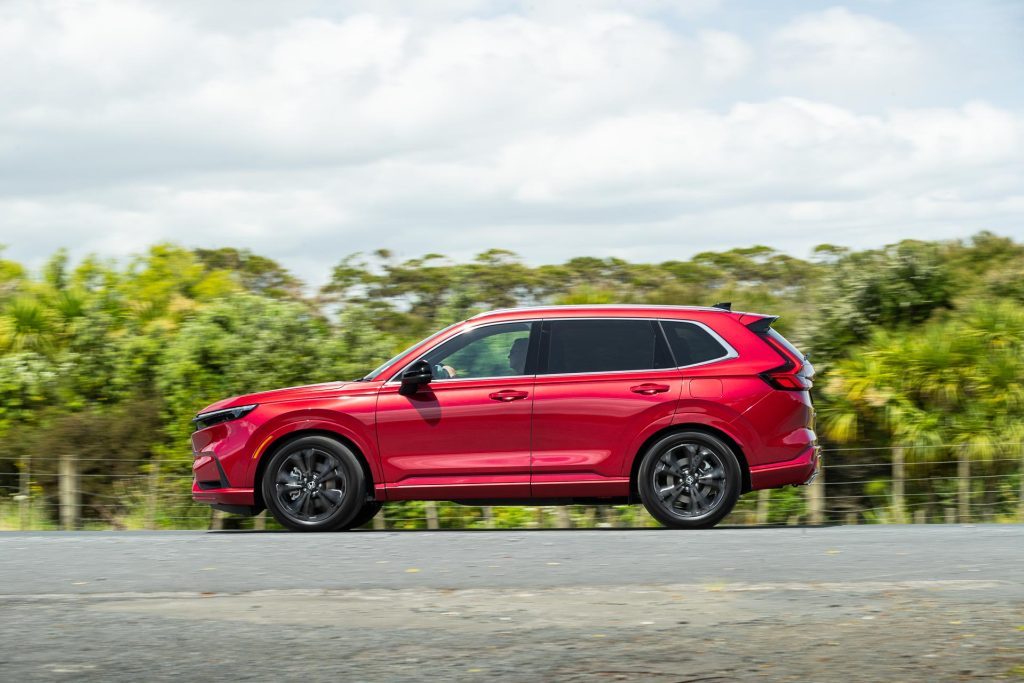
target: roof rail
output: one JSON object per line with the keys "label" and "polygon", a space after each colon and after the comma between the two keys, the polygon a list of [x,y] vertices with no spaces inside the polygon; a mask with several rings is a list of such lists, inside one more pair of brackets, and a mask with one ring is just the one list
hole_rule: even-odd
{"label": "roof rail", "polygon": [[527,306],[496,309],[483,312],[469,318],[470,320],[490,315],[515,311],[533,312],[554,311],[570,309],[631,308],[653,310],[689,310],[712,311],[725,310],[719,307],[683,305],[643,304],[633,304],[578,304],[556,305]]}

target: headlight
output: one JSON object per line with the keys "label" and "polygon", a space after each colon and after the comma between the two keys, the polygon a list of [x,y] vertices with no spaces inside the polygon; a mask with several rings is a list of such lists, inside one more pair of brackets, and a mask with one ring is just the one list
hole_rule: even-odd
{"label": "headlight", "polygon": [[213,411],[199,414],[192,420],[196,430],[200,430],[224,422],[238,419],[248,414],[257,407],[257,403],[248,405]]}

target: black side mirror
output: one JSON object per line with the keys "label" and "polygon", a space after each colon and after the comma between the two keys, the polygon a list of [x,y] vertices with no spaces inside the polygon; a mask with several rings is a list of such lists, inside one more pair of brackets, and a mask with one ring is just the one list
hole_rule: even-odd
{"label": "black side mirror", "polygon": [[408,395],[415,394],[421,385],[429,383],[433,378],[433,374],[431,366],[426,360],[419,360],[403,372],[401,378],[401,384],[399,392],[403,395]]}

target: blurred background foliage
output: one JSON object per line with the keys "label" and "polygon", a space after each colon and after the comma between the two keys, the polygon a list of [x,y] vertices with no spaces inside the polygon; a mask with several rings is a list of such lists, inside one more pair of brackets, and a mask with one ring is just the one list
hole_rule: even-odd
{"label": "blurred background foliage", "polygon": [[[27,491],[19,473],[30,469],[34,524],[56,523],[56,460],[70,454],[81,463],[84,518],[105,526],[201,526],[209,523],[210,511],[189,501],[191,417],[205,405],[227,396],[290,385],[359,377],[396,352],[441,327],[487,309],[544,303],[623,303],[704,304],[732,300],[735,309],[780,314],[777,327],[810,355],[819,373],[814,393],[822,441],[842,454],[829,460],[844,466],[829,475],[828,516],[874,521],[889,514],[892,445],[905,446],[907,508],[941,516],[965,471],[983,472],[966,494],[987,519],[1016,511],[1024,418],[1024,245],[984,231],[967,240],[940,242],[905,241],[879,249],[858,251],[822,244],[805,260],[762,246],[698,254],[689,259],[641,265],[614,258],[579,257],[560,264],[528,266],[514,253],[493,248],[464,263],[434,253],[403,260],[387,250],[341,257],[327,284],[315,292],[272,259],[235,248],[193,250],[161,243],[123,264],[91,256],[74,264],[59,250],[37,273],[0,256],[0,507],[0,526],[10,526],[9,501]],[[532,520],[538,525],[646,523],[635,509],[549,511],[461,508],[410,503],[388,507],[393,526],[415,528],[434,514],[440,526],[516,526]],[[804,498],[790,489],[742,501],[736,514],[779,523],[804,518]]]}

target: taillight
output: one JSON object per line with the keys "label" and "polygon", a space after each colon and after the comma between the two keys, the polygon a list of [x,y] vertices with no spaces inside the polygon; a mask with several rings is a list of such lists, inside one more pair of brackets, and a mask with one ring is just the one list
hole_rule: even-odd
{"label": "taillight", "polygon": [[[775,331],[769,327],[762,331],[758,331],[759,336],[784,360],[783,364],[759,375],[770,385],[776,389],[788,391],[808,391],[812,386],[813,371],[802,356],[794,353],[795,347],[788,343]],[[810,368],[809,372],[803,371]]]}
{"label": "taillight", "polygon": [[809,390],[812,385],[811,381],[797,374],[788,374],[772,371],[760,374],[762,378],[773,387],[780,390],[797,391]]}

